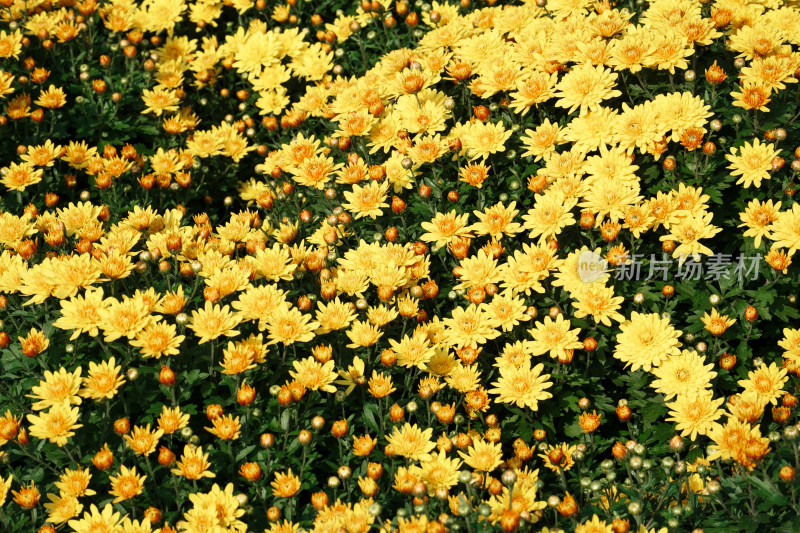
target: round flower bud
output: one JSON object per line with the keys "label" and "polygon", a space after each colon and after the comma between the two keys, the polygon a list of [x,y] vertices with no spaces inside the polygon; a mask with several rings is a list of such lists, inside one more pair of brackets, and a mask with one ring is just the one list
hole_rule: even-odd
{"label": "round flower bud", "polygon": [[697,343],[695,347],[698,353],[702,353],[701,354],[706,352],[708,347],[707,343],[703,341]]}
{"label": "round flower bud", "polygon": [[352,474],[352,469],[348,466],[347,465],[343,465],[338,468],[337,473],[338,477],[343,480],[345,480],[349,478]]}
{"label": "round flower bud", "polygon": [[631,515],[636,516],[642,513],[642,507],[640,503],[638,502],[631,502],[628,506],[628,511]]}
{"label": "round flower bud", "polygon": [[718,304],[720,300],[720,296],[716,294],[712,294],[709,298],[709,303],[710,301],[711,305],[716,305]]}
{"label": "round flower bud", "polygon": [[332,488],[335,488],[339,486],[340,482],[339,478],[335,476],[331,476],[328,480],[328,486]]}
{"label": "round flower bud", "polygon": [[510,469],[503,472],[501,479],[502,483],[507,486],[511,486],[515,483],[517,478],[517,474],[512,470]]}
{"label": "round flower bud", "polygon": [[269,433],[263,433],[260,437],[260,445],[264,448],[268,449],[273,447],[275,443],[275,438],[273,434]]}

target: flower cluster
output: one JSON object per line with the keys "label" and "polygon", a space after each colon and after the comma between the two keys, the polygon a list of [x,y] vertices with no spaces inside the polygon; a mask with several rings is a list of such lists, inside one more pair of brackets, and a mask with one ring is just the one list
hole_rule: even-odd
{"label": "flower cluster", "polygon": [[0,7],[0,393],[0,522],[5,531],[137,533],[320,532],[505,530],[644,533],[796,520],[800,354],[794,254],[800,247],[800,205],[794,201],[800,169],[798,82],[800,72],[800,8],[775,2],[664,0],[624,8],[607,1],[441,2],[366,0],[355,5],[253,0],[5,0]]}

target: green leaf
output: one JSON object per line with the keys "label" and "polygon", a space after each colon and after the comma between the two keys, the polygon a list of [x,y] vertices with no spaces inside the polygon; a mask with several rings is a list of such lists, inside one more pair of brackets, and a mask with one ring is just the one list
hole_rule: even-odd
{"label": "green leaf", "polygon": [[236,461],[237,463],[246,457],[249,453],[253,451],[256,447],[255,445],[249,445],[237,453],[236,457]]}
{"label": "green leaf", "polygon": [[377,412],[377,406],[372,403],[365,403],[363,411],[364,412],[365,422],[370,429],[383,438],[384,434],[381,430],[375,416],[377,413],[379,417],[380,416]]}

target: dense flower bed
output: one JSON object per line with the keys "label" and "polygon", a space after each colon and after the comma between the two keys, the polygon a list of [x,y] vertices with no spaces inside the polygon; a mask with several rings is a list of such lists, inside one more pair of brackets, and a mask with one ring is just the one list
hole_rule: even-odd
{"label": "dense flower bed", "polygon": [[800,205],[794,201],[799,163],[800,8],[770,0],[661,0],[623,4],[582,0],[441,3],[230,0],[0,0],[0,443],[0,528],[5,532],[154,533],[426,531],[734,531],[800,527],[797,493],[800,338],[795,253],[800,247]]}

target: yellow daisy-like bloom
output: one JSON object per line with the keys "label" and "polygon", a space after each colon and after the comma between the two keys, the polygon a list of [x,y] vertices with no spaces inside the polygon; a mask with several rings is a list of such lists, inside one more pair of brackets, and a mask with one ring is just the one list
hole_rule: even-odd
{"label": "yellow daisy-like bloom", "polygon": [[489,390],[490,393],[498,395],[497,402],[512,404],[522,408],[528,408],[534,411],[538,410],[538,402],[552,397],[551,393],[544,391],[554,384],[548,381],[550,374],[542,374],[544,367],[543,363],[531,368],[529,363],[518,367],[506,366],[500,368],[500,378],[492,384],[495,388]]}
{"label": "yellow daisy-like bloom", "polygon": [[150,309],[142,299],[124,296],[121,301],[114,298],[105,299],[107,306],[99,310],[100,320],[99,328],[103,330],[105,342],[111,342],[123,336],[132,340],[136,334],[147,326],[153,319],[150,315]]}
{"label": "yellow daisy-like bloom", "polygon": [[370,394],[374,397],[379,399],[387,396],[397,390],[393,385],[391,377],[373,370],[372,375],[368,383]]}
{"label": "yellow daisy-like bloom", "polygon": [[618,75],[609,69],[605,68],[601,65],[594,65],[586,63],[575,67],[566,74],[562,78],[556,86],[556,91],[554,96],[558,98],[555,105],[562,108],[568,109],[569,114],[579,109],[579,115],[583,115],[590,111],[598,110],[602,101],[622,95],[621,91],[614,89]]}
{"label": "yellow daisy-like bloom", "polygon": [[465,309],[460,306],[453,309],[451,317],[443,320],[445,328],[444,341],[448,344],[457,348],[468,346],[472,348],[477,348],[478,344],[482,344],[499,336],[500,332],[496,330],[491,326],[489,317],[476,305],[472,304]]}
{"label": "yellow daisy-like bloom", "polygon": [[132,498],[142,493],[144,482],[147,476],[142,476],[137,473],[135,467],[129,469],[123,465],[120,469],[120,472],[115,476],[110,476],[109,480],[111,484],[111,489],[108,493],[116,498],[111,503],[118,503]]}
{"label": "yellow daisy-like bloom", "polygon": [[772,234],[772,239],[774,242],[774,247],[779,247],[788,248],[787,253],[789,257],[793,256],[796,251],[800,248],[800,204],[796,203],[789,210],[779,213],[777,219],[768,227]]}
{"label": "yellow daisy-like bloom", "polygon": [[759,396],[754,390],[745,390],[743,393],[730,396],[726,405],[729,415],[743,421],[751,423],[757,423],[762,416],[769,401]]}
{"label": "yellow daisy-like bloom", "polygon": [[652,101],[647,101],[643,104],[637,105],[631,108],[627,103],[622,103],[621,110],[614,120],[612,140],[616,142],[630,154],[637,148],[643,153],[647,152],[658,141],[662,140],[668,129],[658,118],[658,110]]}
{"label": "yellow daisy-like bloom", "polygon": [[67,372],[63,367],[56,372],[44,371],[44,380],[39,382],[39,385],[32,387],[33,394],[26,396],[39,400],[32,405],[33,410],[43,410],[57,404],[72,405],[80,405],[82,401],[78,394],[81,383],[81,374],[82,370],[80,366],[72,373]]}
{"label": "yellow daisy-like bloom", "polygon": [[771,101],[770,97],[771,89],[770,85],[757,82],[745,81],[741,86],[740,91],[731,91],[730,95],[733,100],[732,102],[733,106],[740,107],[746,110],[753,110],[765,112],[769,112],[767,105]]}
{"label": "yellow daisy-like bloom", "polygon": [[320,190],[324,189],[330,178],[330,176],[340,170],[344,166],[341,163],[335,164],[332,158],[321,155],[313,155],[302,160],[295,166],[290,166],[288,170],[296,182],[301,185],[308,187],[312,187]]}
{"label": "yellow daisy-like bloom", "polygon": [[527,150],[522,155],[523,157],[534,156],[534,161],[539,161],[544,157],[555,151],[557,145],[562,144],[567,141],[564,138],[564,129],[557,123],[552,123],[546,118],[535,130],[529,129],[525,130],[525,135],[520,137],[521,144]]}
{"label": "yellow daisy-like bloom", "polygon": [[77,497],[88,496],[92,496],[97,493],[93,490],[88,488],[92,477],[91,473],[89,469],[82,469],[79,467],[74,470],[66,469],[55,484],[56,487],[62,496],[72,496]]}
{"label": "yellow daisy-like bloom", "polygon": [[4,480],[0,475],[0,508],[4,505],[6,501],[8,493],[10,489],[13,478],[10,474],[8,478]]}
{"label": "yellow daisy-like bloom", "polygon": [[31,414],[26,416],[31,425],[28,432],[33,436],[40,439],[46,439],[60,447],[64,446],[67,442],[69,438],[75,434],[75,430],[84,426],[77,423],[79,416],[79,408],[75,407],[71,409],[70,404],[64,403],[60,403],[52,406],[49,411],[45,412],[38,416]]}
{"label": "yellow daisy-like bloom", "polygon": [[479,236],[488,235],[493,239],[498,240],[505,236],[512,237],[523,230],[522,225],[512,220],[520,213],[516,208],[516,202],[512,201],[508,206],[504,206],[502,202],[500,202],[482,212],[476,210],[472,213],[480,220],[468,227]]}
{"label": "yellow daisy-like bloom", "polygon": [[661,241],[671,240],[680,243],[672,253],[672,258],[678,258],[681,266],[690,255],[696,261],[700,261],[700,254],[709,255],[713,254],[712,250],[699,242],[700,239],[711,238],[723,230],[712,224],[713,213],[708,213],[682,217],[680,221],[670,227],[670,234],[659,237]]}
{"label": "yellow daisy-like bloom", "polygon": [[318,302],[318,309],[315,317],[320,326],[316,331],[317,334],[323,334],[346,328],[355,319],[355,315],[349,304],[341,302],[337,296],[334,300],[328,303]]}
{"label": "yellow daisy-like bloom", "polygon": [[705,326],[705,329],[713,335],[717,336],[721,335],[731,326],[736,322],[736,319],[727,317],[729,315],[720,315],[716,308],[713,308],[710,314],[706,312],[701,319]]}
{"label": "yellow daisy-like bloom", "polygon": [[127,381],[120,375],[121,367],[117,365],[114,356],[107,361],[97,364],[91,361],[89,363],[89,369],[88,376],[83,379],[83,388],[79,391],[79,395],[84,398],[90,398],[96,401],[113,398],[117,393],[118,389]]}
{"label": "yellow daisy-like bloom", "polygon": [[492,154],[505,151],[505,142],[513,135],[513,130],[506,130],[501,123],[485,123],[479,122],[468,126],[468,127],[461,138],[462,146],[470,160],[481,158],[486,159]]}
{"label": "yellow daisy-like bloom", "polygon": [[[569,293],[571,297],[575,297],[586,289],[595,285],[604,285],[610,278],[610,273],[604,270],[598,278],[594,272],[592,276],[582,276],[581,270],[586,264],[585,259],[590,251],[587,246],[583,246],[581,249],[577,249],[567,255],[567,257],[559,262],[558,269],[551,283],[556,287],[562,287]],[[601,248],[597,248],[591,252],[591,257],[598,258],[602,258],[602,252]]]}
{"label": "yellow daisy-like bloom", "polygon": [[355,349],[362,347],[367,347],[373,345],[382,337],[383,333],[378,326],[371,323],[359,320],[356,320],[351,323],[349,328],[345,333],[352,342],[346,346]]}
{"label": "yellow daisy-like bloom", "polygon": [[416,424],[412,425],[407,422],[400,428],[395,427],[391,435],[387,437],[388,443],[392,445],[395,455],[401,456],[413,461],[430,460],[432,455],[430,453],[436,446],[435,442],[430,441],[434,430],[432,428],[420,429]]}
{"label": "yellow daisy-like bloom", "polygon": [[446,139],[442,138],[439,134],[427,134],[416,137],[414,144],[408,150],[408,155],[414,163],[414,168],[429,163],[433,163],[448,153],[449,149]]}
{"label": "yellow daisy-like bloom", "polygon": [[158,428],[168,435],[172,434],[182,429],[187,426],[190,418],[189,414],[181,412],[180,407],[170,408],[164,405],[157,421]]}
{"label": "yellow daisy-like bloom", "polygon": [[102,512],[92,503],[90,507],[90,511],[84,513],[83,518],[69,521],[68,525],[72,528],[75,533],[113,533],[117,531],[120,521],[120,512],[114,512],[112,504],[105,504]]}
{"label": "yellow daisy-like bloom", "polygon": [[21,486],[19,491],[12,491],[14,502],[24,509],[32,509],[37,506],[41,496],[40,492],[36,486],[34,481],[31,481],[29,485],[25,486],[26,485]]}
{"label": "yellow daisy-like bloom", "polygon": [[304,314],[294,307],[287,303],[283,303],[271,314],[267,323],[268,337],[270,340],[268,344],[282,343],[288,345],[298,342],[310,342],[315,336],[315,330],[319,327],[319,323],[311,320],[311,314]]}
{"label": "yellow daisy-like bloom", "polygon": [[576,309],[574,316],[580,318],[591,315],[596,323],[600,322],[610,327],[612,319],[618,322],[624,321],[624,316],[618,312],[625,297],[619,296],[614,296],[614,292],[613,287],[608,287],[598,284],[590,287],[575,296],[576,300],[572,304]]}
{"label": "yellow daisy-like bloom", "polygon": [[241,319],[239,314],[231,311],[228,305],[222,306],[206,301],[204,308],[193,311],[188,327],[193,330],[196,336],[200,339],[198,344],[202,344],[209,341],[224,335],[231,337],[238,335],[240,332],[234,329],[240,323]]}
{"label": "yellow daisy-like bloom", "polygon": [[44,504],[44,507],[47,511],[47,521],[57,525],[63,524],[79,515],[83,508],[83,506],[75,496],[61,494],[57,495],[52,493],[47,495],[49,502]]}
{"label": "yellow daisy-like bloom", "polygon": [[150,324],[137,334],[134,340],[130,341],[131,346],[140,347],[140,354],[145,358],[153,358],[158,359],[163,356],[178,355],[180,352],[179,348],[185,337],[184,335],[176,335],[176,326],[163,321],[158,321]]}
{"label": "yellow daisy-like bloom", "polygon": [[[709,462],[717,459],[726,460],[734,460],[738,462],[745,460],[745,447],[750,443],[757,443],[768,448],[770,442],[768,438],[762,437],[758,424],[754,427],[750,424],[729,416],[725,424],[717,424],[706,434],[713,442],[709,448],[711,452],[708,456]],[[754,465],[748,465],[749,469]]]}
{"label": "yellow daisy-like bloom", "polygon": [[499,328],[505,332],[509,332],[522,322],[531,321],[531,317],[526,312],[527,307],[524,300],[518,296],[514,296],[512,292],[507,291],[502,294],[495,295],[488,304],[481,304],[485,313],[489,317],[490,325],[494,328]]}
{"label": "yellow daisy-like bloom", "polygon": [[248,528],[240,519],[245,513],[245,509],[241,508],[239,499],[234,494],[234,484],[228,483],[223,490],[215,483],[208,493],[198,493],[190,494],[189,499],[195,508],[210,508],[214,510],[220,526],[230,532],[239,531],[244,531]]}
{"label": "yellow daisy-like bloom", "polygon": [[24,191],[26,188],[41,182],[43,174],[43,170],[34,168],[34,166],[28,163],[12,163],[7,167],[1,170],[5,171],[0,174],[0,182],[11,191]]}
{"label": "yellow daisy-like bloom", "polygon": [[151,90],[144,89],[142,99],[145,104],[145,109],[140,113],[145,114],[153,114],[160,117],[164,112],[173,112],[179,109],[180,100],[177,95],[177,91],[158,86]]}
{"label": "yellow daisy-like bloom", "polygon": [[634,371],[641,368],[649,372],[654,366],[658,367],[662,362],[673,356],[680,355],[680,343],[678,339],[683,332],[674,329],[668,318],[662,318],[658,313],[644,314],[633,311],[630,320],[619,325],[620,333],[616,335],[617,345],[614,351],[614,357],[622,361]]}
{"label": "yellow daisy-like bloom", "polygon": [[480,385],[480,377],[481,373],[478,369],[478,364],[468,365],[463,365],[459,364],[454,366],[450,370],[445,377],[446,383],[452,388],[462,393],[467,393],[478,389]]}
{"label": "yellow daisy-like bloom", "polygon": [[171,470],[173,474],[184,477],[190,480],[197,480],[205,477],[214,478],[215,474],[209,471],[210,463],[208,459],[209,453],[203,454],[202,448],[188,444],[186,444],[180,460],[176,463],[176,467]]}
{"label": "yellow daisy-like bloom", "polygon": [[493,443],[483,439],[475,439],[472,445],[467,449],[466,453],[461,451],[458,452],[465,464],[472,468],[473,470],[481,472],[492,472],[502,464],[502,448],[500,443]]}
{"label": "yellow daisy-like bloom", "polygon": [[264,278],[269,281],[292,280],[297,265],[292,263],[289,247],[275,243],[272,247],[257,251],[255,256],[247,256],[246,260],[254,267],[256,268],[257,278]]}
{"label": "yellow daisy-like bloom", "polygon": [[445,247],[454,242],[460,237],[467,235],[469,232],[467,225],[469,213],[458,214],[453,209],[448,213],[437,212],[432,221],[420,222],[420,227],[427,232],[420,235],[420,240],[431,243],[440,248]]}
{"label": "yellow daisy-like bloom", "polygon": [[287,520],[277,521],[271,523],[269,529],[265,530],[265,533],[297,533],[301,530],[299,528],[299,523],[293,523]]}
{"label": "yellow daisy-like bloom", "polygon": [[574,464],[573,454],[577,449],[576,445],[571,446],[566,443],[562,443],[555,445],[549,445],[544,454],[537,455],[544,460],[544,466],[557,473],[559,470],[568,471]]}
{"label": "yellow daisy-like bloom", "polygon": [[755,248],[760,248],[762,238],[773,239],[771,224],[778,219],[781,206],[781,202],[774,203],[772,199],[762,202],[757,199],[752,199],[748,204],[744,212],[738,213],[742,223],[736,227],[747,227],[743,236],[754,238],[754,244]]}
{"label": "yellow daisy-like bloom", "polygon": [[774,362],[767,366],[765,362],[755,370],[748,373],[748,379],[738,381],[738,385],[742,387],[747,391],[752,391],[756,393],[761,400],[775,405],[779,397],[785,392],[783,388],[788,380],[787,369],[779,368]]}
{"label": "yellow daisy-like bloom", "polygon": [[498,261],[481,249],[475,256],[465,258],[461,261],[457,271],[460,281],[455,287],[455,289],[468,289],[474,287],[483,287],[487,284],[500,282],[501,278],[501,273],[498,267]]}
{"label": "yellow daisy-like bloom", "polygon": [[535,195],[534,207],[523,216],[524,224],[523,228],[530,231],[528,237],[532,239],[537,238],[539,245],[544,244],[547,239],[554,238],[561,233],[562,229],[576,223],[575,217],[569,212],[577,205],[578,198],[566,198],[563,192],[558,191]]}
{"label": "yellow daisy-like bloom", "polygon": [[429,459],[421,461],[419,466],[412,466],[409,471],[413,475],[420,479],[427,486],[429,495],[434,495],[438,489],[449,489],[458,483],[459,471],[463,464],[461,460],[448,458],[446,452],[440,451],[441,452],[431,454]]}
{"label": "yellow daisy-like bloom", "polygon": [[299,478],[293,474],[291,469],[289,469],[285,472],[276,472],[275,477],[271,484],[270,484],[273,490],[273,496],[281,498],[289,498],[295,495],[301,489],[301,482]]}
{"label": "yellow daisy-like bloom", "polygon": [[159,530],[152,530],[151,522],[149,518],[145,518],[140,521],[138,520],[132,520],[129,516],[125,516],[120,525],[120,533],[159,533]]}
{"label": "yellow daisy-like bloom", "polygon": [[390,185],[388,181],[378,182],[372,181],[363,186],[359,185],[353,185],[352,191],[344,191],[344,196],[347,202],[342,205],[353,213],[356,219],[368,217],[374,220],[377,216],[382,215],[382,209],[390,206],[386,202],[388,189]]}
{"label": "yellow daisy-like bloom", "polygon": [[316,390],[332,393],[336,392],[336,388],[333,384],[338,375],[334,370],[335,364],[334,360],[329,360],[325,364],[321,364],[312,357],[308,357],[302,360],[293,362],[294,370],[289,372],[290,376],[299,384],[307,389]]}
{"label": "yellow daisy-like bloom", "polygon": [[612,526],[603,520],[600,520],[596,513],[591,520],[588,520],[575,527],[575,533],[612,533],[613,531]]}
{"label": "yellow daisy-like bloom", "polygon": [[716,421],[725,413],[720,407],[724,402],[726,398],[713,399],[713,392],[709,390],[703,390],[693,395],[678,395],[675,401],[666,404],[670,411],[670,417],[665,420],[676,422],[676,430],[681,431],[681,436],[688,436],[693,442],[698,434],[707,435]]}
{"label": "yellow daisy-like bloom", "polygon": [[232,414],[216,417],[212,422],[213,427],[211,428],[205,427],[206,430],[220,439],[225,440],[234,440],[238,439],[240,435],[241,425],[239,417],[234,418]]}
{"label": "yellow daisy-like bloom", "polygon": [[389,338],[389,342],[392,350],[396,355],[398,365],[407,368],[415,367],[423,370],[427,370],[427,364],[436,352],[432,347],[426,334],[415,331],[412,336],[406,335],[399,342]]}
{"label": "yellow daisy-like bloom", "polygon": [[130,434],[123,435],[130,448],[138,455],[149,455],[155,451],[158,441],[163,436],[164,431],[160,429],[152,431],[149,424],[144,427],[135,425]]}
{"label": "yellow daisy-like bloom", "polygon": [[535,323],[535,327],[527,331],[535,339],[528,345],[531,355],[537,356],[547,353],[553,358],[566,358],[569,351],[583,348],[583,344],[579,339],[580,328],[569,330],[571,324],[569,320],[564,318],[563,314],[557,314],[555,321],[549,316],[545,316],[544,321]]}
{"label": "yellow daisy-like bloom", "polygon": [[61,87],[56,87],[51,84],[47,90],[41,90],[39,96],[34,103],[46,109],[57,109],[66,105],[66,95],[64,91]]}
{"label": "yellow daisy-like bloom", "polygon": [[[238,311],[243,321],[258,320],[263,322],[266,327],[266,320],[281,304],[285,302],[285,292],[279,289],[274,284],[268,284],[249,288],[244,292],[239,295],[239,299],[231,303],[232,307]],[[265,329],[261,324],[258,329]]]}
{"label": "yellow daisy-like bloom", "polygon": [[19,157],[25,162],[37,166],[52,167],[56,158],[58,157],[61,151],[61,147],[53,144],[51,140],[47,139],[44,144],[33,146],[29,146],[27,152]]}
{"label": "yellow daisy-like bloom", "polygon": [[786,359],[792,361],[800,359],[800,329],[784,328],[782,331],[783,337],[777,344],[786,351],[781,355]]}
{"label": "yellow daisy-like bloom", "polygon": [[740,147],[731,149],[731,153],[724,155],[731,164],[726,168],[731,169],[731,175],[739,176],[735,184],[742,184],[745,189],[751,186],[760,187],[762,179],[771,179],[772,160],[779,155],[780,151],[776,149],[774,144],[761,142],[757,137],[752,143],[746,142]]}
{"label": "yellow daisy-like bloom", "polygon": [[718,373],[713,371],[714,364],[704,365],[706,359],[693,350],[684,350],[678,355],[669,357],[657,367],[650,370],[656,379],[650,384],[657,392],[665,395],[665,401],[679,395],[690,397],[712,386],[711,381]]}

